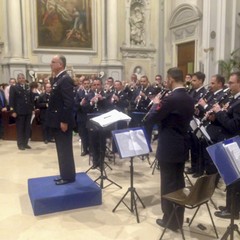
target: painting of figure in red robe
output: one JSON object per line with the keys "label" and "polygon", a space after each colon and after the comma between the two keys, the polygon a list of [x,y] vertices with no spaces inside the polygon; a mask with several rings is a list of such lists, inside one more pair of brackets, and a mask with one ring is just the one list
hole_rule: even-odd
{"label": "painting of figure in red robe", "polygon": [[92,0],[36,0],[37,16],[37,23],[38,47],[42,48],[81,49],[92,49]]}

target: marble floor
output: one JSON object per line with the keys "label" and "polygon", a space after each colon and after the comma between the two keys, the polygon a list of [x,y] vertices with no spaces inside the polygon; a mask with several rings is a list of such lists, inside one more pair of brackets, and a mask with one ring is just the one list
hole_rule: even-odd
{"label": "marble floor", "polygon": [[[137,223],[135,214],[132,214],[122,203],[113,214],[112,210],[130,186],[130,176],[129,168],[130,164],[128,159],[120,159],[116,155],[116,163],[108,162],[112,169],[107,169],[108,178],[122,186],[122,190],[113,184],[102,190],[102,205],[49,214],[38,216],[34,216],[28,194],[27,185],[28,178],[35,178],[45,176],[52,176],[58,174],[58,168],[54,143],[45,144],[41,142],[30,142],[32,149],[23,151],[18,150],[14,141],[6,141],[0,140],[0,226],[0,239],[5,240],[41,240],[45,239],[60,240],[70,240],[74,239],[83,240],[89,239],[94,240],[155,240],[159,239],[163,229],[155,223],[156,219],[162,216],[160,204],[160,179],[158,170],[153,174],[148,161],[137,158],[134,159],[134,185],[138,193],[146,208],[143,208],[139,201],[137,205],[139,214],[140,223]],[[184,231],[187,239],[193,239],[206,240],[216,238],[206,208],[202,207],[190,228],[184,222]],[[89,160],[88,156],[80,157],[80,144],[77,136],[74,136],[74,153],[77,172],[85,172],[89,167]],[[224,205],[225,199],[224,185],[220,184],[218,189],[214,193],[213,200],[217,206]],[[230,222],[229,220],[221,219],[214,216],[214,220],[218,230],[220,239]],[[168,230],[165,235],[164,239],[169,239],[174,240],[181,239],[181,234]],[[87,173],[94,181],[100,174],[98,170],[92,170]],[[189,218],[193,215],[193,210],[185,210],[185,219]],[[199,229],[198,224],[204,225],[207,229],[203,230]],[[154,158],[154,153],[150,153],[150,161],[153,162]],[[212,204],[210,204],[212,214],[215,210]],[[107,180],[104,180],[104,186],[108,184]],[[239,225],[239,220],[235,222]]]}

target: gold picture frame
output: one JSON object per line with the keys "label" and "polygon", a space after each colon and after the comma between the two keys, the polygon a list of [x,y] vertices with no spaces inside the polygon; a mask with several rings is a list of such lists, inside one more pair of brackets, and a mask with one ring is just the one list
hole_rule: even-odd
{"label": "gold picture frame", "polygon": [[70,0],[66,1],[58,0],[34,0],[34,12],[36,13],[33,19],[35,18],[35,23],[33,29],[35,38],[34,41],[34,50],[39,51],[95,51],[94,32],[96,31],[95,26],[95,18],[93,12],[95,9],[95,0]]}

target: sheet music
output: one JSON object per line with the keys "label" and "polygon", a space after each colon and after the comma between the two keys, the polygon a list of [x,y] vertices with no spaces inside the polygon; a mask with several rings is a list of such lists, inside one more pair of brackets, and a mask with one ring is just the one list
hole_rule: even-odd
{"label": "sheet music", "polygon": [[225,149],[228,155],[231,160],[233,166],[237,173],[240,174],[240,149],[237,143],[235,142],[227,144],[223,144],[223,146]]}
{"label": "sheet music", "polygon": [[211,138],[206,130],[206,129],[202,124],[201,126],[201,122],[198,118],[194,117],[193,116],[193,120],[190,121],[190,126],[192,129],[194,131],[198,129],[201,131],[197,131],[196,134],[197,137],[200,138],[202,134],[203,134],[206,139],[211,142]]}
{"label": "sheet music", "polygon": [[132,119],[129,116],[121,112],[116,110],[113,110],[91,119],[91,121],[93,121],[97,123],[102,127],[105,127],[110,125],[116,122],[123,120],[128,122]]}
{"label": "sheet music", "polygon": [[116,133],[115,136],[119,149],[121,157],[123,158],[136,156],[148,154],[149,152],[149,147],[145,137],[144,133],[142,129],[137,129],[139,130],[131,130],[123,132]]}

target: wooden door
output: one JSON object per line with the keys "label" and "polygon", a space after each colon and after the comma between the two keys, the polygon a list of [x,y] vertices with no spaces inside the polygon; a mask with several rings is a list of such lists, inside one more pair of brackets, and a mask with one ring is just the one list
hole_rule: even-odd
{"label": "wooden door", "polygon": [[190,42],[184,43],[177,45],[178,62],[178,66],[183,72],[184,76],[184,78],[187,73],[194,73],[194,68],[195,62],[194,64],[195,54],[195,41]]}

